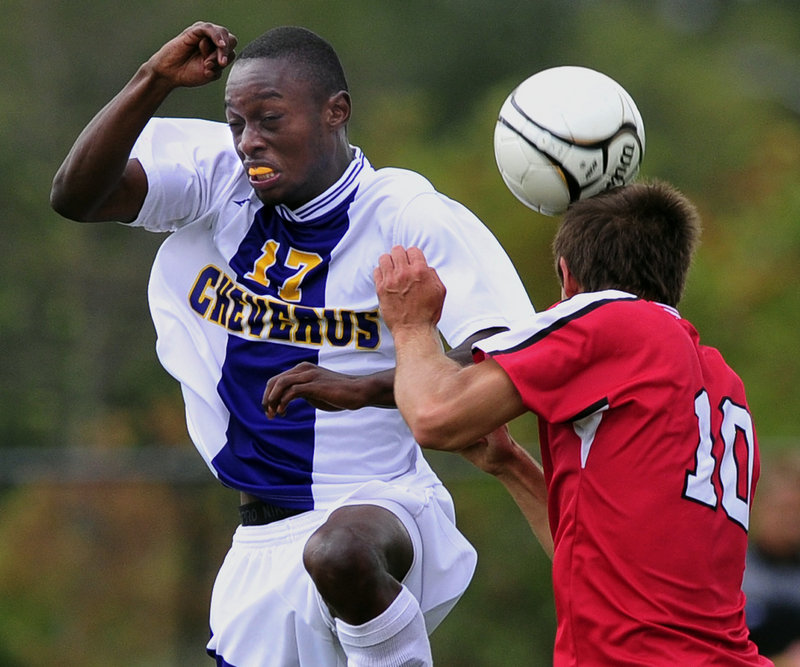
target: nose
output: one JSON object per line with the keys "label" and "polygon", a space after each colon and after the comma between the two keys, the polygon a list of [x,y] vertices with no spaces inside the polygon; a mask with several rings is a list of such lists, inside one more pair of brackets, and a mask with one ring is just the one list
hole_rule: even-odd
{"label": "nose", "polygon": [[247,156],[252,157],[257,156],[259,151],[264,149],[266,145],[263,137],[259,130],[258,126],[249,123],[244,126],[238,139],[238,144],[239,152]]}

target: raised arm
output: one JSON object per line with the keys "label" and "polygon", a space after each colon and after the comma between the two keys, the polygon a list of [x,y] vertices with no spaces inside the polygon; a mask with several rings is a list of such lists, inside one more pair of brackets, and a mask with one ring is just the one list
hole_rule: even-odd
{"label": "raised arm", "polygon": [[199,86],[219,78],[223,70],[235,57],[236,38],[225,27],[199,21],[165,44],[139,68],[131,80],[90,122],[80,134],[55,176],[51,191],[51,206],[64,217],[84,222],[105,221],[130,222],[137,217],[147,193],[147,178],[138,160],[129,159],[131,151],[142,130],[164,100],[175,88]]}
{"label": "raised arm", "polygon": [[426,447],[445,450],[458,450],[473,443],[487,433],[525,412],[525,408],[514,385],[499,365],[490,359],[476,365],[463,367],[442,353],[436,327],[446,292],[434,269],[428,266],[420,249],[395,247],[391,253],[382,256],[375,271],[376,286],[384,319],[392,333],[396,345],[395,398],[397,405],[419,443]]}
{"label": "raised arm", "polygon": [[552,558],[553,546],[547,515],[547,490],[542,466],[511,437],[505,424],[526,411],[520,395],[501,366],[490,358],[472,366],[462,367],[441,353],[436,336],[436,327],[446,292],[434,269],[429,268],[420,249],[395,247],[389,255],[383,255],[374,275],[383,316],[394,337],[396,349],[395,396],[398,407],[419,443],[425,447],[458,452],[482,470],[497,477],[516,502],[546,553]]}

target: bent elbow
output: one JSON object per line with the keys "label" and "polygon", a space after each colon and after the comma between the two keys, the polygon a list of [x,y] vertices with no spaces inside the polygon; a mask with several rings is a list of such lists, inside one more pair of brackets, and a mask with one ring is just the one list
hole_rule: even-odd
{"label": "bent elbow", "polygon": [[428,408],[421,410],[409,424],[413,435],[418,444],[423,448],[444,451],[453,451],[465,445],[459,437],[458,424],[452,422],[447,411],[437,406],[429,406]]}
{"label": "bent elbow", "polygon": [[66,219],[78,222],[83,222],[85,221],[78,211],[70,206],[69,203],[57,197],[54,197],[51,193],[50,201],[50,205],[54,212]]}
{"label": "bent elbow", "polygon": [[76,204],[75,198],[71,196],[70,192],[56,178],[53,183],[51,188],[49,202],[52,209],[61,216],[70,220],[81,222],[89,222],[89,213]]}

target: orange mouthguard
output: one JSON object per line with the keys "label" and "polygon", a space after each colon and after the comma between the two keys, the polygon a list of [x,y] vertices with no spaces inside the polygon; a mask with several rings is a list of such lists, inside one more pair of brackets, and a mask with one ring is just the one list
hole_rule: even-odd
{"label": "orange mouthguard", "polygon": [[273,172],[274,170],[268,167],[252,167],[248,169],[249,176],[265,175]]}

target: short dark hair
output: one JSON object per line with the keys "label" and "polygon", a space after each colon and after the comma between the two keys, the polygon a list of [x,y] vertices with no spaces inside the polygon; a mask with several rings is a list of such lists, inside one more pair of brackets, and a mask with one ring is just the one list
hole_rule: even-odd
{"label": "short dark hair", "polygon": [[257,59],[261,58],[272,59],[286,59],[302,68],[320,87],[321,92],[326,96],[333,95],[340,91],[348,91],[348,85],[340,59],[331,44],[312,31],[302,27],[292,26],[281,26],[269,30],[246,45],[238,56],[236,60]]}
{"label": "short dark hair", "polygon": [[564,215],[553,243],[553,249],[557,270],[559,257],[563,257],[571,273],[585,292],[605,289],[620,289],[645,299],[675,306],[681,299],[690,265],[700,237],[700,219],[696,207],[677,189],[662,180],[622,186],[572,204]]}

